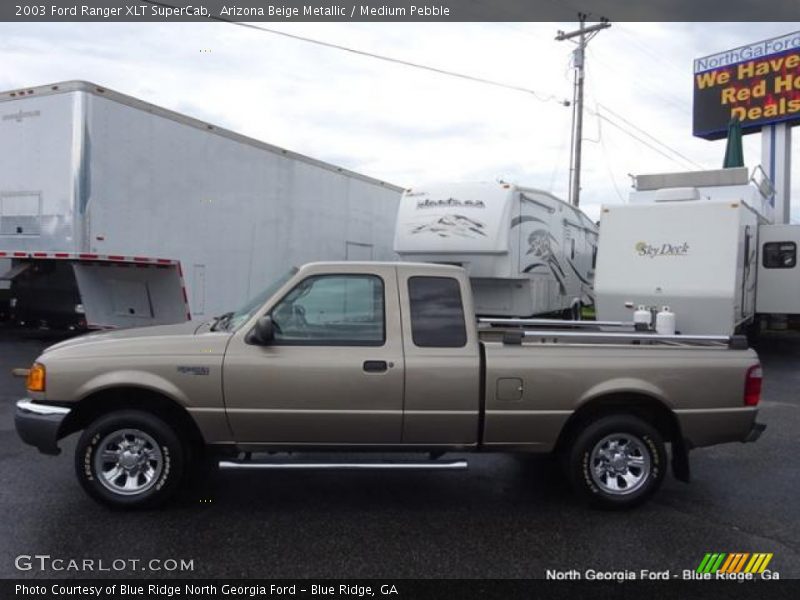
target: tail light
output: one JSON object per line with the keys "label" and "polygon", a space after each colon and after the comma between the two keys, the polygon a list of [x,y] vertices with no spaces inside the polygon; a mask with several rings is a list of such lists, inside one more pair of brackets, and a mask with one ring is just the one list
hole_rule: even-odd
{"label": "tail light", "polygon": [[761,365],[756,365],[749,368],[747,372],[745,385],[744,402],[745,406],[757,406],[760,400],[762,384],[762,370]]}

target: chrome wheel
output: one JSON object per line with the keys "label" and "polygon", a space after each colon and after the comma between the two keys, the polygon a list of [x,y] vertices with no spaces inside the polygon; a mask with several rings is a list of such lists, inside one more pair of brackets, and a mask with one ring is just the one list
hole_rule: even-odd
{"label": "chrome wheel", "polygon": [[94,459],[94,470],[99,481],[107,489],[116,494],[133,495],[142,493],[150,489],[158,480],[162,473],[164,466],[163,456],[158,443],[148,434],[138,429],[121,429],[106,435],[98,445]]}
{"label": "chrome wheel", "polygon": [[650,476],[651,468],[651,458],[645,443],[639,438],[631,434],[622,433],[608,435],[600,440],[591,451],[589,469],[593,482],[605,492],[614,495],[626,495],[634,492],[643,486]]}

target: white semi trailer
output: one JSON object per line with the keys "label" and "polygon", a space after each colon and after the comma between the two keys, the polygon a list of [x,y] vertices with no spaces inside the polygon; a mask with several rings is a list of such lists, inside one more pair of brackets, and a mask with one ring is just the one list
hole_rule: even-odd
{"label": "white semi trailer", "polygon": [[581,211],[545,191],[503,183],[478,183],[434,184],[407,191],[400,202],[394,248],[403,260],[408,260],[459,265],[467,270],[473,291],[476,311],[480,316],[515,317],[562,313],[568,318],[579,318],[581,306],[593,304],[594,263],[597,244],[597,229],[594,223]]}
{"label": "white semi trailer", "polygon": [[131,327],[209,317],[237,306],[290,265],[316,260],[392,260],[392,235],[402,188],[243,136],[90,83],[73,81],[0,93],[0,139],[7,151],[0,165],[0,271],[14,320],[31,324],[76,328]]}
{"label": "white semi trailer", "polygon": [[682,334],[728,334],[752,330],[761,314],[800,314],[800,267],[797,260],[797,248],[800,243],[800,225],[771,224],[774,212],[772,186],[758,168],[752,175],[745,167],[710,171],[637,176],[629,204],[604,206],[601,213],[600,237],[595,286],[598,320],[632,320],[632,310],[640,306],[659,308],[667,305],[676,316],[676,327]]}

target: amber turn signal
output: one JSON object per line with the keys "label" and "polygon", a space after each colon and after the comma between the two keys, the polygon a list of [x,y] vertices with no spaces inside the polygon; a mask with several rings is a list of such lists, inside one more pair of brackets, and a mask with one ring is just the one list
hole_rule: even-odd
{"label": "amber turn signal", "polygon": [[44,365],[38,363],[34,363],[29,372],[27,378],[27,384],[26,384],[28,391],[35,392],[44,392],[46,387],[46,373]]}

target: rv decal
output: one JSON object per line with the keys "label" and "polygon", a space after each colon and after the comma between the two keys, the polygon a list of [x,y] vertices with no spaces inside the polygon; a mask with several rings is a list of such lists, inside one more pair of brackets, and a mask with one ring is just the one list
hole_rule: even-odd
{"label": "rv decal", "polygon": [[1,117],[3,121],[8,121],[13,120],[19,123],[25,118],[40,117],[40,110],[28,111],[19,110],[18,112],[5,114]]}
{"label": "rv decal", "polygon": [[[525,255],[531,255],[538,260],[526,266],[523,271],[527,273],[540,268],[549,269],[558,284],[561,295],[566,294],[566,289],[565,280],[566,276],[553,251],[551,240],[555,241],[555,237],[545,229],[539,229],[532,232],[528,237],[528,242],[529,248]],[[520,217],[519,219],[539,221],[544,222],[532,217]]]}
{"label": "rv decal", "polygon": [[578,279],[584,284],[591,287],[592,283],[589,280],[582,276],[578,269],[571,260],[567,257],[567,262],[570,267]]}
{"label": "rv decal", "polygon": [[423,224],[413,225],[410,230],[411,234],[432,233],[444,238],[451,237],[477,238],[486,236],[484,224],[480,222],[462,215],[455,214],[453,215],[436,216],[433,220]]}
{"label": "rv decal", "polygon": [[524,273],[529,273],[541,267],[548,268],[557,282],[559,288],[560,294],[565,295],[566,293],[565,275],[555,260],[555,258],[551,256],[546,263],[540,262],[533,263],[527,266],[523,270]]}
{"label": "rv decal", "polygon": [[551,239],[553,236],[547,231],[543,229],[539,229],[532,232],[528,237],[528,242],[529,248],[526,253],[542,259],[548,259],[553,255],[551,243]]}
{"label": "rv decal", "polygon": [[520,216],[518,217],[514,217],[511,222],[511,229],[522,224],[526,222],[536,222],[544,224],[546,226],[548,225],[547,222],[542,219],[536,217],[528,216]]}
{"label": "rv decal", "polygon": [[551,214],[555,213],[555,208],[543,202],[534,199],[529,197],[524,194],[521,195],[521,200],[537,206],[544,209],[546,211]]}
{"label": "rv decal", "polygon": [[427,199],[417,201],[416,207],[417,209],[440,208],[478,208],[482,209],[485,208],[485,203],[481,200],[461,200],[450,197],[451,198],[436,200]]}
{"label": "rv decal", "polygon": [[643,241],[640,241],[635,244],[635,251],[639,256],[653,258],[663,256],[684,256],[689,254],[689,244],[685,242],[677,244],[664,243],[658,246],[653,245]]}

